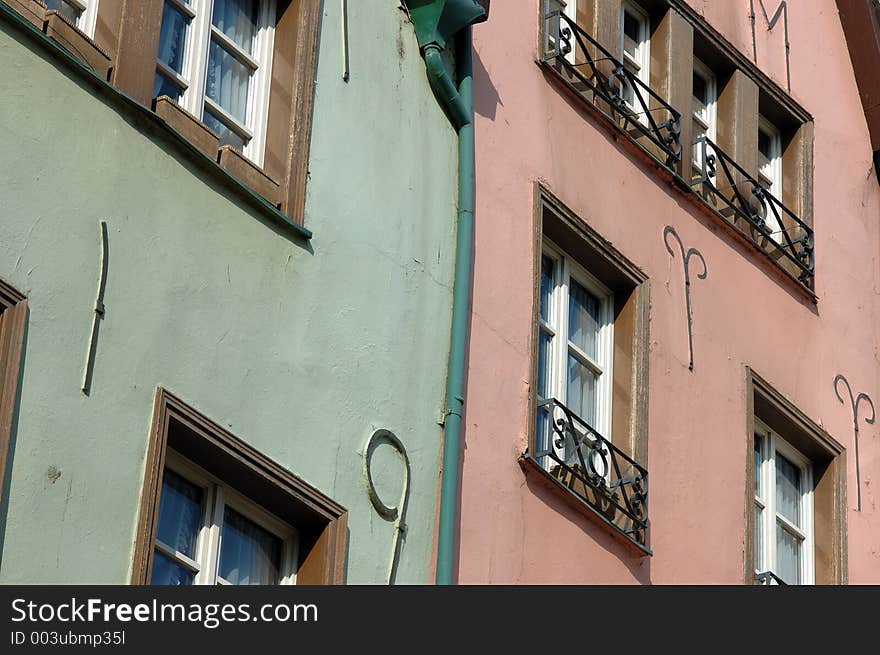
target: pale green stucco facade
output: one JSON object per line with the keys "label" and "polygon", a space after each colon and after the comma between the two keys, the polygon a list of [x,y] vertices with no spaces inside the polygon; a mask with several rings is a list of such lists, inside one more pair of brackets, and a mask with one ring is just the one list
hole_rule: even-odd
{"label": "pale green stucco facade", "polygon": [[[106,90],[57,62],[40,42],[0,21],[0,114],[0,278],[28,296],[29,311],[20,394],[8,479],[8,504],[2,514],[1,583],[128,583],[154,394],[160,385],[347,508],[349,531],[347,581],[353,583],[384,582],[391,551],[393,525],[379,517],[367,499],[361,474],[363,445],[375,428],[390,428],[407,446],[413,470],[406,535],[397,576],[399,582],[430,582],[442,431],[440,426],[448,351],[457,182],[456,135],[429,89],[413,30],[394,0],[349,3],[350,82],[343,81],[340,2],[325,2],[320,44],[305,226],[314,233],[310,242],[280,228],[192,163],[165,133],[137,119]],[[99,274],[100,220],[108,222],[109,268],[90,396],[81,392]],[[393,505],[399,493],[400,465],[391,452],[381,451],[375,471],[380,493]]]}

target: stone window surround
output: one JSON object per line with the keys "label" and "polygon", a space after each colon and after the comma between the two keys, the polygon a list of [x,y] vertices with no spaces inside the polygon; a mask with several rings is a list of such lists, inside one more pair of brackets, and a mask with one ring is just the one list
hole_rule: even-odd
{"label": "stone window surround", "polygon": [[848,584],[847,551],[846,451],[844,447],[750,367],[746,366],[746,404],[747,408],[745,442],[745,493],[743,567],[743,584],[755,584],[754,551],[754,511],[755,501],[754,440],[756,420],[765,424],[810,460],[813,472],[814,552],[814,584]]}
{"label": "stone window surround", "polygon": [[[577,261],[590,261],[589,271],[614,292],[614,350],[612,372],[614,381],[611,402],[611,443],[644,467],[648,460],[648,398],[650,281],[645,273],[618,251],[542,183],[535,181],[534,186],[533,295],[530,360],[530,380],[537,381],[541,258],[546,237],[550,239]],[[600,517],[569,488],[543,468],[529,453],[535,452],[537,399],[536,384],[530,384],[527,436],[529,450],[518,459],[525,474],[531,477],[575,511],[595,521],[623,544],[632,555],[639,557],[651,554],[650,537],[644,546],[622,536],[620,532]]]}

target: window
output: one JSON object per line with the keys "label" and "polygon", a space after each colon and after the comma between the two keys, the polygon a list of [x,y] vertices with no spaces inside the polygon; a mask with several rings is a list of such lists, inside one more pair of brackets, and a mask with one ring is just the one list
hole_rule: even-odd
{"label": "window", "polygon": [[751,369],[746,367],[749,408],[747,436],[745,501],[744,580],[745,584],[845,584],[847,579],[846,547],[846,492],[847,465],[844,447]]}
{"label": "window", "polygon": [[267,124],[275,19],[275,0],[164,0],[153,96],[167,95],[221,136],[221,145],[230,145],[261,167],[263,162]]}
{"label": "window", "polygon": [[[540,302],[539,313],[538,400],[556,399],[603,436],[610,437],[613,340],[613,295],[606,287],[552,243],[546,242],[541,260]],[[549,436],[549,418],[545,409],[538,409],[539,434],[544,446]]]}
{"label": "window", "polygon": [[163,389],[159,388],[148,449],[131,582],[174,585],[337,584],[344,582],[347,532],[347,510],[241,440],[233,436]]}
{"label": "window", "polygon": [[192,463],[170,452],[166,458],[154,550],[151,583],[163,585],[215,584],[268,585],[293,584],[296,537],[293,529]]}
{"label": "window", "polygon": [[57,11],[75,25],[79,29],[90,37],[94,36],[98,12],[98,0],[43,0],[48,10],[53,10]]}
{"label": "window", "polygon": [[814,578],[813,565],[813,537],[812,468],[809,460],[760,421],[756,421],[754,444],[755,504],[754,555],[756,576],[769,571],[786,584],[811,584]]}
{"label": "window", "polygon": [[[630,1],[624,1],[621,6],[620,30],[621,38],[621,59],[626,69],[647,86],[650,80],[650,25],[648,13]],[[622,96],[628,107],[633,111],[642,112],[637,107],[637,103],[634,91],[630,83],[622,83]],[[640,115],[639,119],[643,122],[648,121],[646,116]],[[646,92],[640,89],[640,93],[644,97]]]}
{"label": "window", "polygon": [[[696,143],[701,137],[706,137],[714,142],[717,138],[716,131],[717,119],[717,87],[716,76],[700,59],[694,58],[693,65],[692,99],[693,123],[693,138]],[[695,143],[693,153],[693,160],[696,167],[700,168],[702,164],[701,146]]]}

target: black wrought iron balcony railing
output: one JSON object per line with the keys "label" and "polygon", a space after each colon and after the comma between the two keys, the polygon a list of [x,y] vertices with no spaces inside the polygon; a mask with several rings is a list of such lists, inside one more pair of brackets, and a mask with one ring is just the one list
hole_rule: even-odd
{"label": "black wrought iron balcony railing", "polygon": [[746,229],[752,240],[763,249],[775,252],[790,263],[790,272],[797,276],[798,281],[810,290],[814,289],[814,241],[813,230],[757,180],[751,176],[715,143],[703,135],[694,142],[701,174],[692,182],[705,201],[734,224]]}
{"label": "black wrought iron balcony railing", "polygon": [[755,585],[764,585],[768,586],[773,585],[779,585],[786,586],[787,584],[780,578],[771,571],[760,572],[755,574]]}
{"label": "black wrought iron balcony railing", "polygon": [[545,50],[542,61],[552,63],[574,89],[652,156],[671,168],[681,159],[681,114],[588,34],[585,30],[558,8],[554,9],[555,2],[549,2],[550,11],[544,14]]}
{"label": "black wrought iron balcony railing", "polygon": [[539,426],[533,458],[540,466],[628,539],[645,549],[648,524],[648,471],[601,435],[567,407],[555,399],[548,399],[538,403]]}

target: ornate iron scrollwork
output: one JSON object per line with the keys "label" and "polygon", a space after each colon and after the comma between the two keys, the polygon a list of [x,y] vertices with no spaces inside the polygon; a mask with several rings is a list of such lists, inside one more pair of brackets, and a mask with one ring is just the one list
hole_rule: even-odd
{"label": "ornate iron scrollwork", "polygon": [[[639,78],[560,9],[554,9],[543,16],[549,42],[555,44],[542,56],[545,62],[552,61],[570,85],[612,121],[629,137],[657,159],[651,147],[651,143],[661,155],[660,162],[671,168],[681,160],[681,114]],[[629,104],[624,96],[626,88],[632,91],[632,100]],[[600,71],[600,65],[604,65],[607,72]],[[573,52],[575,61],[570,61]]]}
{"label": "ornate iron scrollwork", "polygon": [[755,574],[755,585],[774,586],[778,585],[783,586],[787,586],[787,583],[771,571],[766,571]]}
{"label": "ornate iron scrollwork", "polygon": [[632,541],[644,547],[648,525],[648,479],[647,470],[601,435],[582,419],[559,401],[551,398],[539,403],[539,414],[546,418],[549,433],[543,443],[537,443],[533,459],[614,527]]}
{"label": "ornate iron scrollwork", "polygon": [[697,256],[703,265],[703,272],[696,275],[700,279],[706,279],[708,271],[706,262],[702,254],[696,249],[692,247],[686,251],[680,238],[675,229],[671,226],[667,225],[664,229],[663,236],[666,248],[670,255],[674,258],[675,254],[669,243],[668,236],[672,234],[679,246],[683,263],[685,287],[686,305],[686,314],[688,334],[689,354],[689,369],[694,370],[694,361],[692,327],[692,305],[691,301],[690,260],[692,256]]}
{"label": "ornate iron scrollwork", "polygon": [[872,401],[868,395],[862,392],[854,397],[850,384],[843,374],[838,374],[834,380],[834,387],[835,393],[841,403],[845,402],[839,391],[838,383],[842,381],[845,386],[849,396],[853,416],[855,459],[856,467],[857,489],[857,511],[861,510],[860,460],[859,455],[859,406],[862,400],[866,401],[871,409],[871,418],[865,417],[865,423],[870,424],[874,424],[876,417],[876,412]]}
{"label": "ornate iron scrollwork", "polygon": [[738,220],[743,220],[748,230],[748,236],[762,248],[771,247],[794,265],[800,283],[812,291],[814,284],[813,230],[757,180],[752,177],[715,143],[703,135],[694,142],[700,155],[700,176],[693,181],[693,186],[703,189],[703,195],[708,195],[710,204],[720,203],[722,208],[720,212],[736,225]]}

